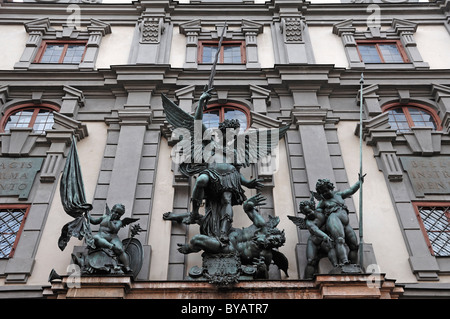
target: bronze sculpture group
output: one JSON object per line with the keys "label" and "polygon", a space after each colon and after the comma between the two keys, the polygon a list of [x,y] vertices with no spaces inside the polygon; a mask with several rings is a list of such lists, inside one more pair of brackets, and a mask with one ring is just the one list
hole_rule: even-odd
{"label": "bronze sculpture group", "polygon": [[[311,192],[312,195],[309,201],[302,201],[299,206],[300,212],[306,217],[287,216],[301,229],[308,229],[310,233],[310,237],[308,238],[306,251],[307,263],[305,271],[305,279],[311,279],[317,273],[320,257],[327,256],[333,267],[338,268],[351,264],[356,265],[358,262],[358,241],[355,233],[349,222],[349,212],[344,200],[354,194],[360,187],[364,180],[364,176],[360,176],[359,181],[345,191],[335,191],[333,183],[326,179],[319,179],[316,184],[316,192]],[[315,199],[319,200],[316,207]]]}
{"label": "bronze sculpture group", "polygon": [[[277,228],[279,217],[268,216],[267,221],[259,212],[258,207],[264,205],[265,198],[259,193],[247,199],[243,187],[260,190],[264,185],[260,179],[247,180],[239,170],[270,154],[288,129],[290,125],[269,130],[270,140],[258,130],[240,132],[238,120],[226,120],[219,124],[216,134],[206,134],[209,138],[203,138],[208,130],[203,123],[203,113],[211,96],[211,89],[204,89],[194,115],[187,114],[163,94],[162,101],[167,120],[175,130],[182,129],[189,134],[181,136],[179,143],[189,154],[179,166],[180,172],[189,177],[196,176],[191,198],[192,209],[182,214],[164,213],[163,218],[167,220],[199,225],[200,233],[192,237],[188,243],[178,244],[180,253],[187,254],[203,251],[203,264],[192,268],[189,272],[190,279],[208,280],[217,285],[233,284],[243,279],[269,279],[269,265],[274,264],[287,275],[288,260],[278,249],[285,244],[285,232]],[[143,261],[142,245],[135,237],[141,229],[138,225],[131,227],[131,237],[121,241],[118,235],[120,229],[138,220],[131,218],[120,219],[125,212],[125,206],[116,203],[110,211],[109,206],[101,217],[92,217],[89,212],[93,206],[86,203],[83,184],[74,139],[61,180],[61,197],[64,209],[74,220],[64,225],[57,245],[63,250],[71,236],[86,240],[87,247],[83,254],[72,256],[73,262],[81,267],[83,274],[130,274],[137,276]],[[317,272],[320,258],[327,256],[334,268],[358,263],[358,240],[349,220],[345,199],[355,193],[363,183],[364,176],[360,176],[358,183],[343,191],[334,191],[334,185],[327,179],[319,179],[310,200],[301,202],[299,208],[304,217],[288,216],[297,226],[310,232],[306,251],[307,263],[304,278],[311,279]],[[250,226],[239,229],[233,227],[233,206],[241,206],[251,222]],[[99,225],[99,231],[94,235],[89,224]],[[204,202],[205,214],[199,214]],[[201,135],[200,144],[194,137]]]}
{"label": "bronze sculpture group", "polygon": [[[72,254],[72,262],[79,267],[82,275],[109,274],[125,274],[137,277],[143,262],[143,250],[140,241],[134,238],[141,230],[139,224],[133,225],[131,229],[131,237],[121,240],[118,235],[119,230],[137,221],[139,219],[126,217],[121,219],[125,212],[125,205],[116,203],[111,210],[107,204],[105,212],[100,218],[91,216],[92,205],[86,202],[84,187],[76,146],[76,142],[73,137],[72,143],[61,178],[60,188],[61,202],[66,213],[75,219],[65,224],[61,230],[61,235],[58,240],[59,249],[64,250],[71,237],[75,237],[86,242],[86,249],[80,254]],[[94,234],[89,225],[99,225],[98,233]]]}

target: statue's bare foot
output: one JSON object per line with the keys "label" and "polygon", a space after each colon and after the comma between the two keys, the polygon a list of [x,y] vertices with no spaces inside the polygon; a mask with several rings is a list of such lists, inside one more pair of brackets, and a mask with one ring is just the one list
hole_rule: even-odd
{"label": "statue's bare foot", "polygon": [[182,244],[178,243],[177,245],[179,246],[178,250],[179,252],[184,254],[188,254],[194,251],[191,249],[189,244]]}
{"label": "statue's bare foot", "polygon": [[183,218],[182,222],[185,224],[193,224],[197,223],[201,215],[197,214],[190,213],[187,217]]}

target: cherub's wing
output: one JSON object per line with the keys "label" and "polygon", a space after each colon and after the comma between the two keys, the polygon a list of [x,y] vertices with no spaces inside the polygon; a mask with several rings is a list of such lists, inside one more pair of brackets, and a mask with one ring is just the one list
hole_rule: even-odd
{"label": "cherub's wing", "polygon": [[289,124],[280,128],[268,129],[250,129],[241,133],[237,136],[235,144],[236,158],[236,163],[244,166],[248,166],[252,163],[256,163],[260,159],[271,154],[278,145],[280,139],[283,138],[290,126]]}
{"label": "cherub's wing", "polygon": [[287,257],[282,253],[274,249],[272,249],[272,259],[275,265],[277,265],[279,269],[280,269],[285,273],[287,277],[289,277],[288,272],[288,267],[289,263]]}
{"label": "cherub's wing", "polygon": [[311,194],[312,196],[310,197],[314,198],[319,201],[323,200],[323,198],[319,193],[312,191],[311,190]]}
{"label": "cherub's wing", "polygon": [[122,226],[120,227],[126,227],[126,226],[139,220],[139,218],[132,218],[124,217],[126,218],[122,219]]}
{"label": "cherub's wing", "polygon": [[315,198],[316,199],[318,198],[316,197],[321,197],[320,195],[312,191],[310,192],[311,194],[310,199],[310,203],[312,206],[310,207],[315,208],[316,206]]}
{"label": "cherub's wing", "polygon": [[306,222],[305,218],[293,216],[288,215],[288,218],[296,225],[301,229],[307,229]]}
{"label": "cherub's wing", "polygon": [[105,211],[105,215],[111,215],[111,211],[107,203],[106,202]]}

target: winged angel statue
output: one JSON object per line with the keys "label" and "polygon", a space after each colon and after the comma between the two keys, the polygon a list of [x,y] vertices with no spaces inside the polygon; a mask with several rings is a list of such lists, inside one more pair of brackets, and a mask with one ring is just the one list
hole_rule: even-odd
{"label": "winged angel statue", "polygon": [[[262,158],[271,154],[288,129],[289,125],[280,128],[270,129],[250,129],[246,131],[241,131],[239,121],[234,119],[222,121],[217,129],[207,129],[203,122],[203,113],[211,96],[211,89],[204,88],[194,115],[189,115],[163,94],[162,100],[167,120],[174,129],[171,137],[179,141],[175,146],[181,155],[177,159],[180,172],[187,176],[197,175],[191,198],[192,210],[184,214],[165,213],[164,220],[175,220],[188,224],[199,224],[202,241],[199,237],[193,238],[190,244],[180,246],[179,251],[185,254],[202,250],[216,253],[229,251],[234,242],[230,242],[230,236],[235,238],[236,234],[232,226],[233,218],[233,206],[252,203],[253,204],[262,202],[261,195],[247,200],[242,186],[258,190],[264,186],[259,179],[247,180],[240,172],[240,168],[248,166]],[[268,228],[274,229],[278,222],[264,223],[258,216],[256,224],[254,214],[259,214],[253,209],[244,209],[258,230],[250,240],[256,240],[258,231],[267,233]],[[200,215],[199,209],[203,203],[205,199],[205,216]],[[247,258],[243,254],[239,253],[241,261]],[[236,249],[232,250],[237,253]]]}

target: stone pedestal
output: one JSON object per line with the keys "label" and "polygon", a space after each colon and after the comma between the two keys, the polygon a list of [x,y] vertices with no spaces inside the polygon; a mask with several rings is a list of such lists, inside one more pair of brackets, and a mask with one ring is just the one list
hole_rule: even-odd
{"label": "stone pedestal", "polygon": [[395,284],[395,280],[386,279],[383,274],[330,274],[326,275],[318,275],[312,280],[263,280],[245,281],[223,287],[218,287],[205,281],[132,281],[130,277],[122,276],[88,277],[71,278],[63,275],[61,280],[53,280],[50,287],[45,289],[44,294],[48,298],[70,299],[79,298],[90,298],[155,299],[262,299],[328,299],[332,298],[349,299],[398,299],[403,293],[403,287]]}

